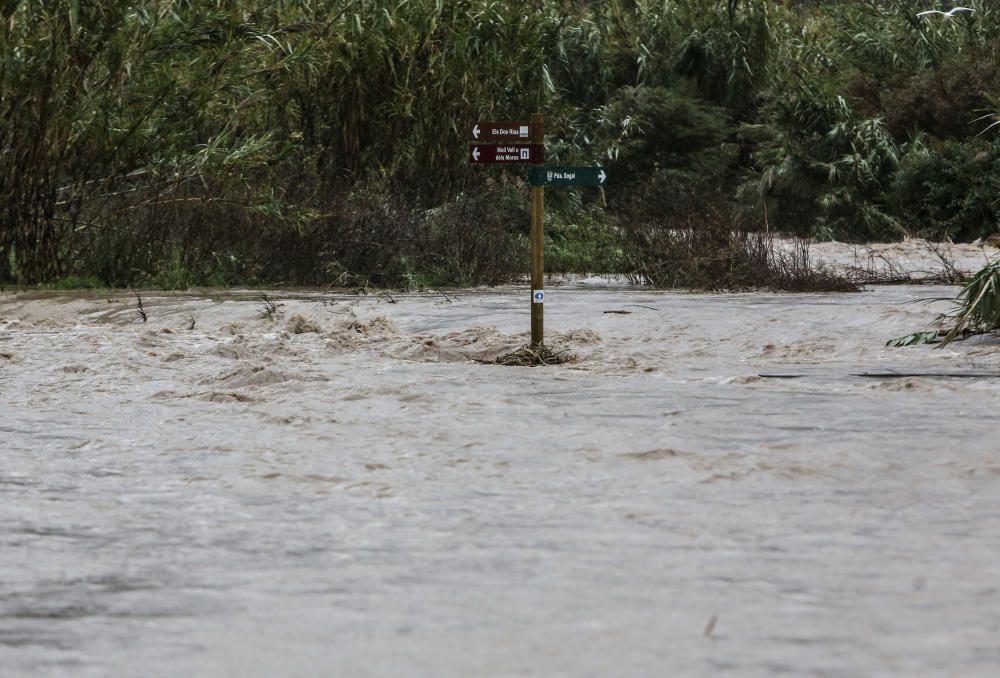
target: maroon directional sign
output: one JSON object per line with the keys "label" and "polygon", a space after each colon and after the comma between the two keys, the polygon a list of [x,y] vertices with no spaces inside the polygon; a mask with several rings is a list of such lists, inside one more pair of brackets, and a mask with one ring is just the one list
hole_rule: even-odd
{"label": "maroon directional sign", "polygon": [[544,160],[544,144],[480,144],[472,143],[469,148],[469,156],[471,164],[542,164]]}
{"label": "maroon directional sign", "polygon": [[544,140],[544,127],[542,123],[532,123],[528,121],[481,121],[474,124],[470,131],[471,138],[474,142],[491,143],[500,143],[504,142],[542,144]]}

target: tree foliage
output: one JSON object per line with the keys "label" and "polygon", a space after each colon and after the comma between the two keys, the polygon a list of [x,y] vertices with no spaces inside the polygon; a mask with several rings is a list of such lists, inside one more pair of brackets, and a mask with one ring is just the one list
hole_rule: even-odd
{"label": "tree foliage", "polygon": [[547,115],[547,157],[555,163],[605,164],[614,182],[602,197],[554,198],[556,232],[573,233],[578,214],[593,224],[598,204],[609,234],[629,219],[674,218],[678,204],[740,210],[746,224],[827,237],[862,239],[918,235],[971,239],[997,230],[998,147],[988,114],[1000,92],[1000,10],[977,0],[974,14],[947,19],[918,17],[907,0],[844,2],[577,0],[212,0],[90,0],[3,0],[0,4],[0,279],[32,284],[67,276],[91,276],[109,285],[218,283],[275,280],[320,283],[349,276],[388,283],[424,276],[450,281],[497,280],[513,258],[464,233],[456,215],[480,220],[515,252],[522,244],[518,210],[495,216],[475,194],[511,197],[524,190],[519,171],[468,166],[466,130],[472,121]]}

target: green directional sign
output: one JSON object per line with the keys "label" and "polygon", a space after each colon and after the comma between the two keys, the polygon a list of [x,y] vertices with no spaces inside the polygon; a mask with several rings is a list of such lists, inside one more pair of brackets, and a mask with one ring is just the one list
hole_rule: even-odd
{"label": "green directional sign", "polygon": [[529,168],[528,181],[531,186],[573,186],[600,187],[606,185],[607,175],[604,169],[600,167],[541,166]]}

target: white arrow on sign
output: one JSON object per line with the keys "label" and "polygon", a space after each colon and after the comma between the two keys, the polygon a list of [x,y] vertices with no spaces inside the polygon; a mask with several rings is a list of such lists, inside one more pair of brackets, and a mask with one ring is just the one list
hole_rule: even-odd
{"label": "white arrow on sign", "polygon": [[598,175],[599,183],[603,184],[606,178],[606,174],[605,173],[602,168],[602,170],[600,170]]}
{"label": "white arrow on sign", "polygon": [[478,124],[476,124],[472,131],[474,137],[477,141],[480,133],[480,130]]}
{"label": "white arrow on sign", "polygon": [[474,147],[472,152],[472,156],[475,161],[478,161],[480,154],[478,147]]}

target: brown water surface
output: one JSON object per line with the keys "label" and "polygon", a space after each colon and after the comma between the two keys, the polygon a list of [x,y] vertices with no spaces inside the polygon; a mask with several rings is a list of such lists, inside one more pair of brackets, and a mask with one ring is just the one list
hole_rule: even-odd
{"label": "brown water surface", "polygon": [[547,290],[548,343],[575,355],[577,362],[553,368],[513,368],[477,364],[526,341],[529,293],[519,288],[368,297],[313,292],[271,294],[283,305],[268,319],[254,293],[206,292],[144,296],[145,324],[127,294],[8,295],[0,298],[0,669],[4,675],[306,675],[547,676],[674,675],[989,676],[1000,663],[1000,346],[990,338],[933,348],[886,348],[885,340],[923,328],[945,305],[915,301],[955,295],[956,288],[895,286],[846,295],[690,294],[643,291],[589,280]]}

